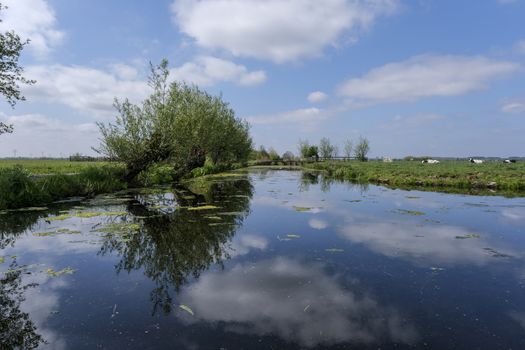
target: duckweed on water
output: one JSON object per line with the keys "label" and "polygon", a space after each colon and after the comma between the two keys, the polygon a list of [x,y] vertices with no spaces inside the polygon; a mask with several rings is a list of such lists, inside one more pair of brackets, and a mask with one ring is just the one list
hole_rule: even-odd
{"label": "duckweed on water", "polygon": [[43,232],[39,232],[33,233],[33,236],[43,237],[50,236],[55,236],[59,234],[79,234],[82,232],[81,231],[66,229],[68,228],[63,228],[53,231]]}
{"label": "duckweed on water", "polygon": [[425,213],[420,211],[410,210],[402,209],[398,209],[395,211],[401,214],[416,216],[420,216],[425,215]]}
{"label": "duckweed on water", "polygon": [[486,251],[493,257],[500,258],[510,258],[513,256],[499,252],[492,248],[488,248],[488,247],[486,248],[482,248]]}
{"label": "duckweed on water", "polygon": [[13,212],[19,212],[36,211],[45,211],[49,209],[46,207],[25,207],[27,208],[12,209],[8,211]]}
{"label": "duckweed on water", "polygon": [[327,252],[334,253],[344,252],[344,249],[336,248],[329,248],[324,250]]}
{"label": "duckweed on water", "polygon": [[70,267],[67,267],[61,270],[57,271],[51,268],[46,269],[45,272],[48,276],[53,277],[57,277],[61,276],[65,274],[72,274],[76,271]]}
{"label": "duckweed on water", "polygon": [[212,205],[202,205],[204,206],[189,207],[186,209],[191,211],[202,210],[207,210],[218,209],[219,207]]}
{"label": "duckweed on water", "polygon": [[308,207],[293,206],[294,210],[298,212],[308,212],[312,210],[312,208]]}
{"label": "duckweed on water", "polygon": [[5,262],[5,258],[2,256],[0,256],[0,264],[4,263]]}
{"label": "duckweed on water", "polygon": [[458,236],[454,237],[457,239],[461,239],[476,238],[480,238],[480,235],[478,234],[465,234],[467,235]]}
{"label": "duckweed on water", "polygon": [[179,307],[183,310],[187,312],[193,316],[194,316],[194,314],[193,310],[189,307],[183,304],[179,305]]}
{"label": "duckweed on water", "polygon": [[105,211],[101,211],[99,212],[76,212],[68,214],[64,214],[52,217],[48,217],[47,220],[50,221],[61,221],[72,218],[90,218],[100,216],[121,216],[129,214],[126,212],[115,212]]}
{"label": "duckweed on water", "polygon": [[109,234],[122,235],[139,232],[138,231],[140,230],[140,225],[136,223],[122,222],[124,223],[110,223],[105,225],[101,228],[91,231],[94,232],[100,232]]}

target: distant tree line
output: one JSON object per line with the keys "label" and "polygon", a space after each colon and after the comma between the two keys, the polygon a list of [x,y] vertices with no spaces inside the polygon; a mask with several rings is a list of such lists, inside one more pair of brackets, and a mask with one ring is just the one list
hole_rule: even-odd
{"label": "distant tree line", "polygon": [[[250,154],[250,159],[258,161],[280,161],[289,162],[295,160],[311,160],[318,161],[321,159],[328,160],[340,157],[339,147],[331,142],[329,138],[324,137],[320,140],[319,145],[312,144],[307,140],[299,140],[298,145],[298,156],[296,156],[290,151],[286,151],[280,157],[276,150],[270,147],[267,151],[264,146],[260,146],[258,150],[252,150]],[[360,161],[367,161],[370,148],[370,143],[367,138],[360,137],[355,146],[350,138],[345,141],[342,149],[343,153],[342,157],[349,159],[355,158]]]}

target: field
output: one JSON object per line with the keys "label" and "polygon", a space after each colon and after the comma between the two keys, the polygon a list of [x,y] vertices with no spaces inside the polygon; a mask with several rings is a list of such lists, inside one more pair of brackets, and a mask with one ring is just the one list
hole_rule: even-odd
{"label": "field", "polygon": [[5,168],[11,168],[18,165],[25,169],[33,175],[56,174],[71,174],[80,172],[80,171],[89,167],[115,164],[117,163],[103,162],[72,162],[68,160],[58,159],[43,160],[39,159],[19,159],[15,160],[11,159],[0,159],[0,169]]}
{"label": "field", "polygon": [[423,187],[441,189],[486,189],[521,192],[525,192],[525,162],[520,162],[513,164],[506,164],[494,161],[481,164],[472,164],[466,161],[444,161],[439,164],[425,164],[415,161],[395,161],[391,163],[386,163],[379,161],[361,162],[353,161],[345,162],[327,162],[311,163],[304,166],[310,169],[323,170],[335,178],[363,182],[368,182],[398,187]]}

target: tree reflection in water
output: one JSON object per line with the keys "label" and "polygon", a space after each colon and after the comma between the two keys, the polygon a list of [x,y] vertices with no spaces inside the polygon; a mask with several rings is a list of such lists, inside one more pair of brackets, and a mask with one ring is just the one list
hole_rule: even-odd
{"label": "tree reflection in water", "polygon": [[199,180],[199,183],[185,188],[174,188],[172,195],[166,194],[156,200],[165,203],[173,200],[181,207],[192,207],[208,204],[219,208],[211,210],[199,210],[177,209],[173,212],[153,215],[150,209],[142,203],[130,203],[127,208],[134,216],[143,218],[140,230],[125,241],[114,235],[109,235],[105,238],[100,254],[117,253],[121,258],[116,267],[117,273],[142,269],[145,275],[155,283],[156,287],[151,293],[154,314],[161,309],[166,315],[172,311],[172,298],[170,291],[178,291],[190,278],[196,278],[213,264],[221,264],[223,259],[228,257],[227,248],[230,241],[248,213],[253,190],[252,183],[245,177],[227,180]]}
{"label": "tree reflection in water", "polygon": [[22,312],[20,308],[21,304],[25,299],[24,295],[24,291],[29,288],[37,286],[33,284],[23,285],[21,276],[25,271],[24,266],[20,266],[13,260],[8,271],[2,274],[0,281],[0,348],[5,350],[12,349],[33,349],[39,346],[43,341],[42,336],[38,334],[35,324],[30,318],[28,313]]}

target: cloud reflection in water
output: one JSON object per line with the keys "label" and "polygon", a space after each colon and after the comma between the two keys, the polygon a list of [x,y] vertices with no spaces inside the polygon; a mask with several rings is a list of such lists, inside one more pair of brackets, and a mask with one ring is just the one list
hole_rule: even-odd
{"label": "cloud reflection in water", "polygon": [[179,300],[183,304],[191,306],[197,319],[209,322],[229,322],[228,330],[233,332],[262,335],[275,334],[290,342],[296,342],[303,346],[311,347],[322,344],[326,345],[344,342],[373,343],[387,340],[405,343],[413,343],[418,338],[414,327],[404,320],[399,311],[389,307],[384,307],[368,295],[359,295],[346,289],[324,271],[322,264],[306,264],[286,258],[279,257],[254,264],[239,264],[227,271],[203,274],[198,281],[182,291]]}

